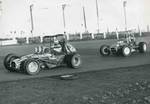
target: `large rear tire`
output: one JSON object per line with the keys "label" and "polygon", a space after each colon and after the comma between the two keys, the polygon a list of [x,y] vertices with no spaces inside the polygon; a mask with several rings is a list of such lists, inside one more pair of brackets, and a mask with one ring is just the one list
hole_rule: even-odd
{"label": "large rear tire", "polygon": [[110,54],[110,49],[108,45],[102,45],[100,48],[100,54],[103,56],[109,56]]}
{"label": "large rear tire", "polygon": [[13,72],[15,71],[15,69],[11,67],[11,62],[15,59],[19,58],[19,57],[13,54],[9,54],[5,56],[7,57],[4,58],[4,66],[8,71]]}
{"label": "large rear tire", "polygon": [[130,47],[126,46],[123,46],[122,49],[122,55],[126,57],[131,55],[131,51]]}
{"label": "large rear tire", "polygon": [[147,50],[147,43],[143,42],[140,42],[139,45],[139,52],[141,53],[145,53]]}
{"label": "large rear tire", "polygon": [[40,71],[40,65],[38,61],[33,59],[28,59],[30,60],[26,60],[23,65],[23,68],[26,73],[30,75],[35,75],[39,73]]}
{"label": "large rear tire", "polygon": [[76,53],[72,54],[66,55],[65,59],[67,66],[75,69],[79,68],[82,62],[81,63],[81,58],[79,54]]}

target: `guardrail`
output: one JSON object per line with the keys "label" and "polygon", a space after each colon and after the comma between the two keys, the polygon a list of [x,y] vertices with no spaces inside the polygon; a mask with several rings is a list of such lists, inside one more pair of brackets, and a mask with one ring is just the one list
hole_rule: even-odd
{"label": "guardrail", "polygon": [[[120,33],[116,34],[116,32],[113,32],[109,33],[94,33],[96,34],[91,33],[87,33],[79,34],[81,33],[73,34],[69,34],[69,41],[80,41],[91,40],[95,40],[110,39],[125,38],[125,34],[124,33]],[[4,40],[0,41],[0,45],[4,45],[17,44],[21,44],[19,45],[26,44],[35,44],[44,43],[48,43],[50,42],[50,38],[49,36],[45,36],[41,37],[39,36],[35,36],[37,37],[28,37],[30,38],[24,37],[20,38],[16,38],[16,40]],[[135,37],[139,37],[141,36],[143,37],[150,36],[150,32],[142,32],[141,34],[139,33],[134,33],[135,35]]]}

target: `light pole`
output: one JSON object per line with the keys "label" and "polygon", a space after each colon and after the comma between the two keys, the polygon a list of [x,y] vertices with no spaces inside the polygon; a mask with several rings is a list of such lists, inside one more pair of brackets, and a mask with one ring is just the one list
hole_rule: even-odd
{"label": "light pole", "polygon": [[66,4],[62,4],[62,12],[63,20],[64,30],[64,34],[66,37],[68,41],[69,39],[69,34],[66,33],[66,26],[65,13],[65,7],[68,5]]}
{"label": "light pole", "polygon": [[96,8],[97,20],[97,31],[99,34],[99,10],[98,5],[98,1],[96,0]]}
{"label": "light pole", "polygon": [[33,19],[33,4],[31,4],[30,7],[30,12],[31,24],[31,31],[30,31],[33,37],[34,26]]}
{"label": "light pole", "polygon": [[124,14],[125,26],[125,31],[127,31],[127,24],[126,11],[126,7],[127,1],[123,1],[123,4]]}
{"label": "light pole", "polygon": [[2,1],[0,1],[0,17],[2,14]]}
{"label": "light pole", "polygon": [[66,34],[66,27],[65,14],[65,10],[66,4],[62,4],[62,12],[63,20],[64,30],[64,34]]}
{"label": "light pole", "polygon": [[2,27],[3,29],[2,20],[2,1],[0,0],[0,34],[3,30]]}
{"label": "light pole", "polygon": [[85,32],[87,32],[87,28],[86,19],[85,11],[85,7],[83,5],[83,12],[84,24]]}

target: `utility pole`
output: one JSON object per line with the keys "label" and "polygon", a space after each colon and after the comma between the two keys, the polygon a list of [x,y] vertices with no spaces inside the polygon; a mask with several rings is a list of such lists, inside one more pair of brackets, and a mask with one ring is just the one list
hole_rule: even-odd
{"label": "utility pole", "polygon": [[33,19],[33,4],[31,4],[30,7],[30,12],[31,24],[31,31],[30,31],[33,37],[34,26]]}
{"label": "utility pole", "polygon": [[0,17],[2,14],[2,1],[0,1]]}
{"label": "utility pole", "polygon": [[125,26],[125,31],[127,31],[127,24],[126,11],[126,7],[127,1],[123,1],[123,4],[124,14]]}
{"label": "utility pole", "polygon": [[87,27],[86,20],[85,11],[85,7],[83,5],[83,14],[84,22],[85,32],[87,32]]}
{"label": "utility pole", "polygon": [[62,11],[63,19],[64,31],[64,35],[66,35],[67,39],[68,41],[69,39],[69,34],[66,33],[66,25],[65,12],[65,6],[66,8],[67,4],[62,4]]}
{"label": "utility pole", "polygon": [[98,5],[98,1],[96,0],[96,8],[97,20],[97,31],[99,34],[99,10]]}
{"label": "utility pole", "polygon": [[64,35],[66,32],[66,27],[65,14],[65,10],[66,4],[62,4],[62,11],[63,19],[64,31]]}

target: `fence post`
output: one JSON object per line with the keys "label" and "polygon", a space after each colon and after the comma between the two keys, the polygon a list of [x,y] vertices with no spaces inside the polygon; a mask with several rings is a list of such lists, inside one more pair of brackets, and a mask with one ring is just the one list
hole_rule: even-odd
{"label": "fence post", "polygon": [[82,41],[83,36],[82,38],[82,33],[80,31],[80,38]]}
{"label": "fence post", "polygon": [[69,34],[67,33],[65,33],[67,40],[69,40]]}
{"label": "fence post", "polygon": [[94,39],[94,34],[92,32],[91,35],[92,39]]}
{"label": "fence post", "polygon": [[104,32],[103,35],[104,39],[106,39],[106,32]]}
{"label": "fence post", "polygon": [[40,36],[40,42],[43,43],[43,36]]}
{"label": "fence post", "polygon": [[26,43],[29,44],[29,37],[27,35],[26,39]]}
{"label": "fence post", "polygon": [[140,29],[140,38],[142,35],[142,33]]}
{"label": "fence post", "polygon": [[150,32],[149,25],[147,25],[147,32]]}
{"label": "fence post", "polygon": [[138,29],[140,37],[142,36],[141,30],[138,24]]}
{"label": "fence post", "polygon": [[0,46],[4,45],[2,43],[2,39],[0,42]]}
{"label": "fence post", "polygon": [[119,38],[118,29],[116,27],[116,35],[118,41]]}

